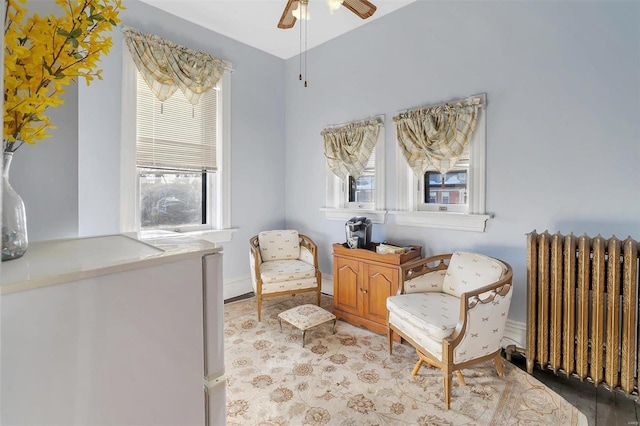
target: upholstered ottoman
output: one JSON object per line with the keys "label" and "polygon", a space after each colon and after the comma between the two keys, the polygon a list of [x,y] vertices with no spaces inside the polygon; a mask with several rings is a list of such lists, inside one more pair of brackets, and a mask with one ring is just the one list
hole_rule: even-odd
{"label": "upholstered ottoman", "polygon": [[306,331],[311,328],[333,320],[333,324],[332,331],[335,335],[336,316],[320,307],[312,304],[306,304],[281,312],[278,316],[281,333],[282,331],[282,322],[283,320],[297,328],[302,330],[302,345],[304,348]]}

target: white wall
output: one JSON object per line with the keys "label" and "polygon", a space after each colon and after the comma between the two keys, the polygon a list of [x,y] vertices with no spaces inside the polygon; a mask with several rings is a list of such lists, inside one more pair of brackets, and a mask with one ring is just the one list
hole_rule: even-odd
{"label": "white wall", "polygon": [[320,132],[324,126],[386,113],[387,206],[392,210],[397,207],[395,136],[392,118],[397,111],[487,92],[487,212],[495,215],[483,233],[396,226],[391,216],[385,225],[374,225],[373,240],[422,245],[425,256],[457,250],[473,250],[502,258],[514,267],[515,291],[510,317],[523,322],[525,318],[526,286],[526,233],[533,230],[581,234],[640,238],[640,4],[632,2],[481,2],[419,1],[308,52],[309,88],[302,88],[298,82],[298,58],[288,59],[286,74],[287,225],[312,237],[320,245],[321,270],[332,275],[331,243],[345,241],[343,222],[326,221],[320,209],[325,203],[325,162]]}

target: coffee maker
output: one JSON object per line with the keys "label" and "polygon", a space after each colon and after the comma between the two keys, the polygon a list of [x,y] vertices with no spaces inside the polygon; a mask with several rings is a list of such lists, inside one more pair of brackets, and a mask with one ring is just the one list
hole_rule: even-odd
{"label": "coffee maker", "polygon": [[371,236],[372,224],[371,220],[364,217],[359,216],[357,217],[353,217],[346,222],[345,226],[347,245],[351,248],[368,248],[371,243]]}

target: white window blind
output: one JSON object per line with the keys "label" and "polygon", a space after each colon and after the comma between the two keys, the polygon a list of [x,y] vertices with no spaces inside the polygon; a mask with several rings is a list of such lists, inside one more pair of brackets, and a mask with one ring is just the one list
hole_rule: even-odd
{"label": "white window blind", "polygon": [[178,89],[165,103],[158,100],[138,71],[137,76],[137,134],[136,159],[138,167],[213,171],[217,170],[216,145],[217,90],[211,89],[203,95],[197,105],[192,105]]}
{"label": "white window blind", "polygon": [[365,167],[365,171],[371,172],[375,171],[375,167],[376,163],[375,161],[376,157],[376,148],[374,148],[371,154]]}

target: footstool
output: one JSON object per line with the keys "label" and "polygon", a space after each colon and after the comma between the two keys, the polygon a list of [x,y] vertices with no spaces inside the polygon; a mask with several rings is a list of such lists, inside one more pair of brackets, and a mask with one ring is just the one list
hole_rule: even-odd
{"label": "footstool", "polygon": [[302,330],[302,346],[305,347],[305,339],[306,331],[311,328],[333,320],[332,331],[335,335],[336,316],[320,307],[312,304],[306,304],[281,312],[278,317],[280,328],[280,332],[282,332],[282,320],[286,321],[298,329]]}

